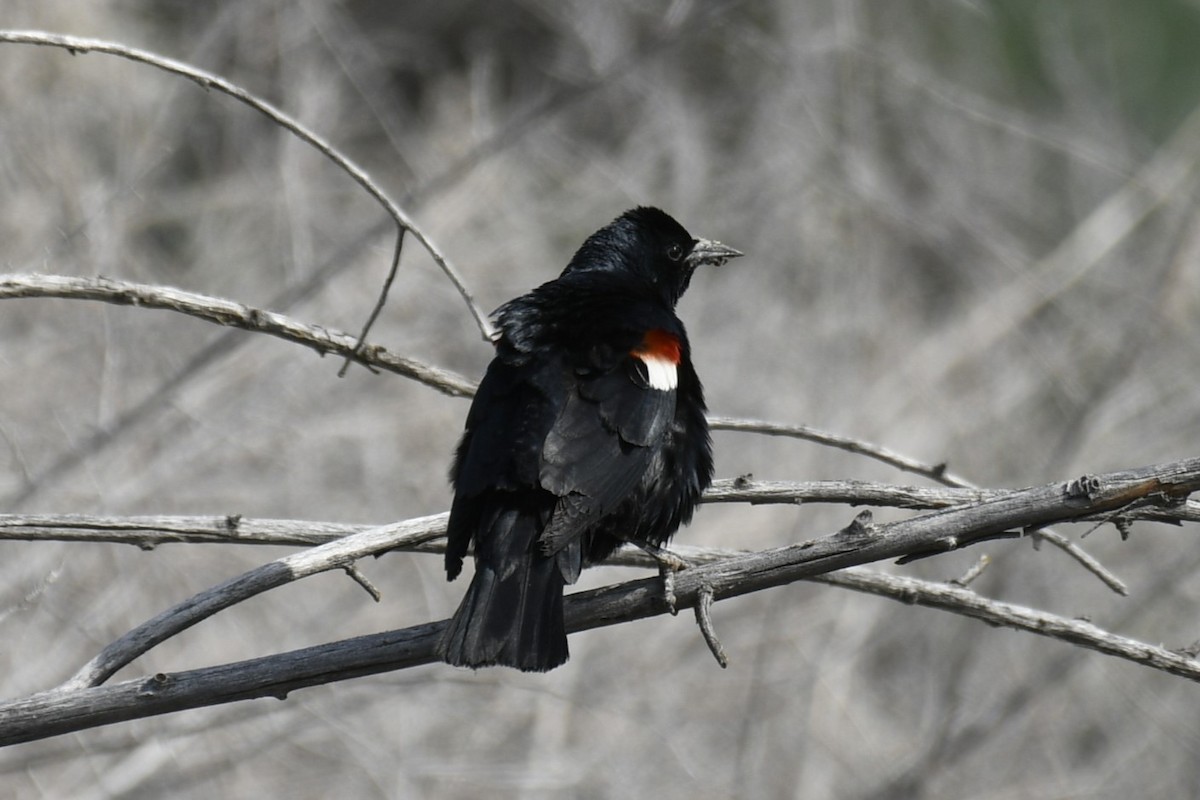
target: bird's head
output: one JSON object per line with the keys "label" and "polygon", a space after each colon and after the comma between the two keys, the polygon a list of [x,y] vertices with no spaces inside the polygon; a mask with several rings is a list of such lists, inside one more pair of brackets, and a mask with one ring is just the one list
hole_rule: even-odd
{"label": "bird's head", "polygon": [[564,270],[563,276],[579,273],[605,273],[627,277],[635,283],[660,296],[670,307],[674,306],[687,288],[694,270],[704,264],[719,266],[743,253],[719,242],[692,237],[684,227],[662,210],[651,207],[639,207],[626,212],[587,239]]}

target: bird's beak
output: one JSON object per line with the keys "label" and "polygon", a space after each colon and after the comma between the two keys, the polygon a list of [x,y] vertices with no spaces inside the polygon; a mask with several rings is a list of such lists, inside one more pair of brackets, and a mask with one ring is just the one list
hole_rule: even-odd
{"label": "bird's beak", "polygon": [[742,256],[742,252],[716,241],[704,239],[697,239],[691,251],[686,260],[688,264],[694,268],[703,265],[721,266],[730,259]]}

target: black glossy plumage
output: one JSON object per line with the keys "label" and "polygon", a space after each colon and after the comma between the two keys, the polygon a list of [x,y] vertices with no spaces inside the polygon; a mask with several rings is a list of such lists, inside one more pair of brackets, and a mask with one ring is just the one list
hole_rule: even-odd
{"label": "black glossy plumage", "polygon": [[[681,225],[659,209],[639,208],[626,213],[587,239],[560,276],[499,308],[497,352],[474,398],[451,472],[455,493],[449,522],[446,570],[451,581],[459,574],[470,543],[474,543],[477,571],[439,646],[439,655],[450,664],[475,667],[495,664],[542,672],[562,664],[569,656],[563,621],[563,590],[586,564],[604,559],[625,540],[661,545],[692,516],[693,508],[712,477],[712,458],[701,385],[692,366],[687,335],[673,309],[699,263],[721,263],[739,253],[714,243],[693,239]],[[651,330],[656,343],[677,342],[676,386],[667,389],[669,370],[655,377],[648,371],[644,353]]]}

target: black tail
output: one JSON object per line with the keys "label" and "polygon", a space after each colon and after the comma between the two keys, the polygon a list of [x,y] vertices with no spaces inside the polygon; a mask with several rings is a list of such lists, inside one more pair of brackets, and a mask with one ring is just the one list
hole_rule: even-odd
{"label": "black tail", "polygon": [[563,616],[564,575],[556,557],[544,555],[537,543],[542,525],[537,516],[508,508],[498,513],[492,522],[487,535],[476,539],[476,570],[468,590],[438,644],[437,654],[449,664],[474,668],[496,665],[510,666],[525,671],[545,672],[567,661],[568,649]]}

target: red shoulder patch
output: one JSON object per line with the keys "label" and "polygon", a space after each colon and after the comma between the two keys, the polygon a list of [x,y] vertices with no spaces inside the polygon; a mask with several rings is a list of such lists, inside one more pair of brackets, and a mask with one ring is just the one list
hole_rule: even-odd
{"label": "red shoulder patch", "polygon": [[631,351],[632,355],[645,359],[650,358],[665,361],[675,365],[679,365],[681,358],[681,343],[678,337],[662,329],[655,328],[647,331],[641,343]]}

